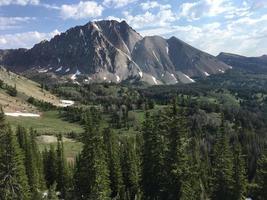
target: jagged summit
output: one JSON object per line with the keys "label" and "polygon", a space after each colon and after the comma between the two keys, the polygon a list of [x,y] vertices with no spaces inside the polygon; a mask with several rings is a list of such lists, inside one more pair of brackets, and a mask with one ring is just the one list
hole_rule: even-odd
{"label": "jagged summit", "polygon": [[155,36],[143,37],[138,33],[124,21],[120,22],[113,20],[91,21],[82,26],[78,26],[71,28],[65,32],[57,35],[49,41],[43,41],[35,45],[30,49],[6,50],[0,51],[0,63],[6,67],[15,71],[24,72],[36,71],[40,73],[50,73],[60,77],[68,77],[75,81],[78,77],[82,76],[84,81],[88,82],[95,81],[109,81],[118,83],[124,80],[139,81],[144,81],[153,84],[174,84],[179,82],[186,83],[194,82],[191,76],[206,76],[217,73],[222,73],[230,67],[219,61],[213,56],[199,50],[174,37],[167,40],[159,36]]}

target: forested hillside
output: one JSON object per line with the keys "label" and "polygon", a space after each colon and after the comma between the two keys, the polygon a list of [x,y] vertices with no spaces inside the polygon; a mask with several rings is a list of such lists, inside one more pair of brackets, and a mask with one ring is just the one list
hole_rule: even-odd
{"label": "forested hillside", "polygon": [[[83,132],[49,133],[57,138],[56,142],[46,145],[40,145],[40,137],[43,133],[38,130],[24,128],[21,122],[15,130],[10,127],[2,112],[0,116],[0,163],[0,199],[8,200],[19,199],[31,200],[48,199],[54,200],[58,199],[77,200],[83,199],[96,200],[172,200],[176,199],[185,200],[239,200],[247,198],[265,200],[267,196],[267,151],[266,147],[267,139],[267,75],[252,74],[242,71],[233,70],[226,73],[198,80],[197,83],[187,85],[157,86],[148,87],[142,84],[134,85],[123,84],[117,85],[112,83],[81,85],[69,83],[57,85],[47,89],[60,97],[75,100],[75,106],[63,108],[50,107],[54,112],[58,112],[59,119],[83,128]],[[79,148],[69,148],[70,138]]]}

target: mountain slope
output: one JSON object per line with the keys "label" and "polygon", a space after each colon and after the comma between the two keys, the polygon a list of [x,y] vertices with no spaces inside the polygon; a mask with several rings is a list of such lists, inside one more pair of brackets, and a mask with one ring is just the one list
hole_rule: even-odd
{"label": "mountain slope", "polygon": [[58,97],[57,97],[53,95],[49,92],[45,90],[42,90],[39,84],[28,79],[22,76],[18,75],[6,70],[5,68],[1,67],[0,68],[0,80],[4,83],[9,86],[16,87],[17,91],[18,91],[18,95],[14,97],[10,96],[5,90],[1,89],[0,90],[0,102],[1,106],[3,106],[4,111],[14,112],[17,111],[26,112],[24,111],[31,112],[36,112],[38,109],[28,103],[27,100],[29,97],[33,97],[36,99],[47,102],[51,103],[54,105],[58,106],[60,103]]}
{"label": "mountain slope", "polygon": [[25,49],[0,51],[0,63],[17,72],[27,72],[28,75],[34,74],[33,71],[43,74],[54,74],[59,77],[69,78],[75,82],[92,82],[105,82],[105,81],[118,83],[122,81],[144,81],[153,84],[174,84],[179,82],[186,83],[195,82],[190,76],[207,76],[211,74],[224,72],[230,67],[214,58],[215,57],[196,49],[174,37],[167,40],[159,36],[145,37],[144,38],[128,25],[125,21],[119,22],[112,20],[102,20],[104,21],[90,22],[82,26],[77,26],[61,34],[56,36],[49,41],[43,41],[32,48],[27,50]]}
{"label": "mountain slope", "polygon": [[226,53],[221,53],[216,57],[220,60],[228,64],[229,65],[234,67],[243,69],[251,72],[262,73],[267,73],[267,55],[264,55],[260,57],[247,57],[234,54]]}

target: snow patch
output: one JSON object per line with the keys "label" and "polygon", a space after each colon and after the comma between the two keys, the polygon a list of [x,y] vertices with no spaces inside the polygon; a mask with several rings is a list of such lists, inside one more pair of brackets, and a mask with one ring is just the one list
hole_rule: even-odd
{"label": "snow patch", "polygon": [[99,31],[100,31],[100,29],[97,24],[93,23],[92,22],[93,27]]}
{"label": "snow patch", "polygon": [[159,60],[154,51],[152,51],[153,54],[157,61],[159,62]]}
{"label": "snow patch", "polygon": [[142,79],[143,76],[143,72],[141,71],[139,71],[139,74]]}
{"label": "snow patch", "polygon": [[196,81],[192,79],[188,76],[189,75],[184,74],[187,79],[191,82],[194,83]]}
{"label": "snow patch", "polygon": [[81,73],[77,68],[75,75],[74,73],[71,77],[72,80],[76,80],[77,77],[76,76],[81,74]]}
{"label": "snow patch", "polygon": [[6,112],[5,115],[7,116],[18,117],[22,116],[20,117],[40,117],[40,115],[39,114],[29,113],[14,112]]}
{"label": "snow patch", "polygon": [[57,58],[59,64],[61,61],[61,59],[59,58]]}
{"label": "snow patch", "polygon": [[120,78],[117,74],[116,77],[117,82],[120,82],[121,79]]}
{"label": "snow patch", "polygon": [[70,71],[70,68],[67,68],[65,71],[66,73]]}
{"label": "snow patch", "polygon": [[123,44],[129,53],[130,53],[130,51],[127,45],[123,42]]}
{"label": "snow patch", "polygon": [[163,77],[164,77],[164,74],[160,75]]}
{"label": "snow patch", "polygon": [[170,47],[166,46],[166,51],[168,55],[169,53],[169,48]]}
{"label": "snow patch", "polygon": [[102,78],[105,80],[108,78],[104,77]]}
{"label": "snow patch", "polygon": [[48,72],[48,69],[42,69],[37,72],[41,73],[45,73]]}
{"label": "snow patch", "polygon": [[219,68],[219,72],[224,73],[225,73],[225,71],[220,69]]}
{"label": "snow patch", "polygon": [[71,100],[60,100],[60,102],[59,106],[62,107],[66,107],[74,105],[75,102]]}
{"label": "snow patch", "polygon": [[157,85],[158,84],[157,80],[153,75],[152,78],[155,84]]}
{"label": "snow patch", "polygon": [[60,67],[55,71],[58,72],[62,70],[62,66]]}
{"label": "snow patch", "polygon": [[231,66],[229,66],[229,69],[233,69],[233,67]]}
{"label": "snow patch", "polygon": [[206,72],[204,72],[205,76],[210,76],[210,74]]}
{"label": "snow patch", "polygon": [[84,34],[82,29],[80,29],[80,36],[84,36]]}

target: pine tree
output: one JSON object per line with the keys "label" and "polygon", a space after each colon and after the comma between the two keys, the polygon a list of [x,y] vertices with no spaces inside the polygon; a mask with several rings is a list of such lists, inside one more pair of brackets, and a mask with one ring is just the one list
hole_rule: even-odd
{"label": "pine tree", "polygon": [[245,166],[244,161],[241,150],[241,146],[238,140],[234,143],[233,150],[234,155],[233,168],[233,182],[234,180],[233,187],[233,195],[232,199],[235,200],[241,200],[245,199],[245,197],[247,186],[247,180],[245,174],[246,174],[245,170]]}
{"label": "pine tree", "polygon": [[56,178],[57,188],[60,193],[62,198],[65,198],[66,195],[68,190],[69,184],[69,175],[66,160],[64,154],[64,146],[63,142],[62,135],[59,135],[57,139],[58,141],[57,140],[56,161]]}
{"label": "pine tree", "polygon": [[152,117],[146,112],[146,118],[143,124],[143,128],[142,133],[144,144],[143,142],[142,159],[142,187],[145,199],[150,200],[157,199],[166,194],[163,194],[163,187],[164,183],[163,179],[164,173],[163,174],[164,164],[164,138],[161,126],[165,126],[162,117],[161,119],[162,114],[158,114]]}
{"label": "pine tree", "polygon": [[233,188],[233,156],[230,149],[229,144],[229,140],[225,132],[223,125],[222,126],[217,139],[216,138],[216,143],[214,147],[214,157],[213,173],[212,190],[212,199],[221,200],[230,199],[232,198]]}
{"label": "pine tree", "polygon": [[43,157],[44,175],[45,179],[47,188],[49,188],[54,184],[56,183],[57,174],[56,169],[56,153],[53,145],[50,145],[50,146],[49,150],[45,149],[43,153]]}
{"label": "pine tree", "polygon": [[[171,113],[169,113],[168,126],[168,151],[166,159],[167,173],[167,186],[166,190],[168,191],[168,199],[181,199],[181,200],[198,198],[200,195],[195,194],[190,190],[197,184],[199,184],[198,174],[195,174],[195,170],[190,174],[191,168],[197,168],[197,164],[192,157],[191,159],[192,163],[190,163],[190,158],[188,148],[190,143],[189,138],[188,130],[186,128],[187,123],[183,114],[184,110],[180,109],[178,111],[176,100],[175,100],[171,109]],[[194,164],[191,167],[190,164]]]}
{"label": "pine tree", "polygon": [[138,151],[139,145],[138,147],[137,141],[135,137],[122,137],[121,140],[120,150],[121,158],[121,165],[123,178],[123,182],[125,187],[125,190],[124,195],[122,199],[129,200],[138,200],[141,198],[140,189],[140,155]]}
{"label": "pine tree", "polygon": [[10,127],[4,123],[4,115],[2,111],[0,114],[0,164],[0,199],[7,200],[28,200],[30,196],[28,182],[24,164],[23,155],[20,149],[17,141],[12,132]]}
{"label": "pine tree", "polygon": [[109,173],[106,161],[106,156],[104,150],[103,138],[101,132],[99,131],[98,124],[94,122],[94,127],[92,124],[94,118],[88,119],[90,118],[86,119],[85,133],[83,137],[84,146],[80,156],[77,159],[75,174],[75,184],[76,194],[80,199],[99,200],[106,200],[110,199],[110,195],[111,191],[110,188]]}
{"label": "pine tree", "polygon": [[113,198],[122,199],[124,186],[123,185],[122,175],[120,163],[119,150],[119,144],[118,140],[115,139],[114,134],[110,129],[105,129],[104,132],[104,142],[107,154],[107,162],[109,170],[110,187],[112,192],[111,194],[111,198]]}
{"label": "pine tree", "polygon": [[265,200],[267,196],[267,154],[266,150],[265,150],[258,161],[256,175],[256,179],[255,181],[257,185],[256,194],[256,199],[263,200]]}

